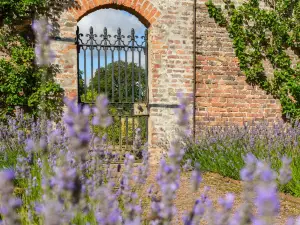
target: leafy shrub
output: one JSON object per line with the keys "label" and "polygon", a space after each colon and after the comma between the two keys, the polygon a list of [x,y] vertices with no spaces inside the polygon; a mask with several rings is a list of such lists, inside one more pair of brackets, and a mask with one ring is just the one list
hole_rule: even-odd
{"label": "leafy shrub", "polygon": [[63,101],[63,89],[54,81],[54,77],[58,70],[57,64],[46,67],[39,65],[35,65],[39,56],[35,57],[35,43],[38,44],[31,25],[33,16],[38,17],[47,14],[47,16],[52,22],[54,30],[57,26],[56,18],[56,14],[62,11],[67,7],[74,6],[74,0],[61,1],[57,0],[0,0],[0,50],[5,56],[0,58],[0,118],[8,114],[13,116],[16,107],[20,107],[28,113],[36,116],[41,110],[41,108],[47,109],[48,112],[60,114],[62,109]]}

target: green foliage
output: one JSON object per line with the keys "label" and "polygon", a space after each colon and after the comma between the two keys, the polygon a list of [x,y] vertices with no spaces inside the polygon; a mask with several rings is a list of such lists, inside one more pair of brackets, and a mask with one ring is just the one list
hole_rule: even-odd
{"label": "green foliage", "polygon": [[45,4],[46,4],[46,0],[13,0],[15,1],[9,0],[1,0],[0,5],[1,13],[0,20],[1,22],[2,19],[5,24],[11,24],[16,22],[16,21],[20,22],[25,19],[29,19],[27,18],[30,17],[32,12],[39,9],[44,8]]}
{"label": "green foliage", "polygon": [[[282,107],[283,116],[288,116],[293,119],[300,117],[300,61],[294,67],[290,58],[286,50],[291,49],[298,58],[300,50],[300,1],[296,0],[288,0],[268,1],[252,0],[246,1],[239,6],[237,6],[229,0],[224,0],[225,4],[225,9],[223,10],[215,5],[211,0],[206,3],[208,9],[209,15],[214,18],[217,24],[226,28],[233,41],[236,55],[239,59],[240,67],[246,76],[248,82],[253,85],[257,85],[280,100]],[[268,78],[263,65],[264,60],[268,60],[271,64],[274,70],[274,78]],[[259,2],[264,2],[267,7],[262,9]]]}
{"label": "green foliage", "polygon": [[[62,100],[63,90],[54,80],[54,76],[58,71],[57,66],[53,65],[48,68],[35,66],[34,41],[34,36],[30,25],[31,21],[30,19],[32,12],[41,12],[45,9],[46,0],[30,0],[8,1],[5,0],[0,2],[0,11],[5,13],[1,14],[0,25],[0,51],[4,53],[6,57],[0,58],[0,117],[4,117],[7,113],[12,115],[16,106],[22,107],[27,113],[36,115],[41,107],[46,108],[46,113],[61,113],[62,109]],[[46,82],[42,82],[42,76],[47,76]],[[41,101],[43,95],[45,100]]]}
{"label": "green foliage", "polygon": [[[55,66],[48,68],[39,68],[34,63],[35,55],[33,49],[25,39],[18,35],[18,44],[14,46],[9,46],[9,58],[4,58],[0,59],[0,93],[1,109],[0,118],[6,114],[12,114],[12,113],[16,106],[21,106],[29,113],[36,115],[38,113],[41,102],[41,97],[46,95],[46,99],[43,103],[46,107],[48,113],[53,112],[59,113],[61,109],[60,105],[62,105],[62,99],[63,89],[53,80],[56,70]],[[47,73],[48,75],[48,81],[44,83],[41,82],[42,77]],[[4,46],[7,43],[0,42],[0,46]]]}
{"label": "green foliage", "polygon": [[[106,93],[111,103],[112,102],[139,102],[139,88],[141,88],[141,100],[144,100],[146,96],[146,72],[144,68],[138,66],[134,63],[129,63],[127,64],[123,61],[108,64],[106,69],[102,67],[94,73],[93,79],[91,79],[89,84],[87,88],[87,93],[85,98],[84,91],[84,80],[82,80],[83,73],[80,71],[80,81],[81,99],[84,102],[90,102],[94,100],[99,93]],[[98,74],[99,76],[99,82],[100,92],[98,93]],[[133,92],[132,91],[132,87],[134,87],[134,101],[132,101]],[[139,78],[139,73],[141,81],[140,85],[138,84]],[[121,95],[121,99],[119,99],[119,90]],[[119,75],[120,77],[120,82],[121,86],[119,86]],[[132,72],[134,72],[134,77],[132,78]],[[134,85],[132,85],[132,80],[134,80]],[[107,77],[107,79],[104,78]],[[111,84],[114,83],[114,85]]]}

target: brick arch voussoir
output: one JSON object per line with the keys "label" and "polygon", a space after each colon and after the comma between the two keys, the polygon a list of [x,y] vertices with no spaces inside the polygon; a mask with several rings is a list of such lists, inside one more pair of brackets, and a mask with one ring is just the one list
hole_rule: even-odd
{"label": "brick arch voussoir", "polygon": [[136,16],[146,27],[150,27],[160,17],[161,13],[149,0],[81,0],[78,6],[69,10],[69,11],[77,21],[78,21],[85,16],[90,13],[99,9],[110,8],[124,10]]}

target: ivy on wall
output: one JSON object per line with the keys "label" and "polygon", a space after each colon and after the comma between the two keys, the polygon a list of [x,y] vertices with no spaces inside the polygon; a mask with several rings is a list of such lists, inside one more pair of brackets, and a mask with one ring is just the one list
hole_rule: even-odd
{"label": "ivy on wall", "polygon": [[[253,85],[257,85],[268,93],[280,100],[284,117],[288,119],[300,119],[300,61],[296,60],[296,65],[293,64],[291,59],[287,52],[289,48],[299,60],[300,46],[300,0],[249,0],[239,5],[234,4],[231,0],[223,0],[225,4],[225,8],[218,7],[210,0],[206,4],[210,17],[214,18],[218,25],[226,28],[233,43],[235,53],[239,60],[240,69],[245,73],[247,82]],[[269,61],[273,68],[273,74],[269,77],[264,66],[264,60]],[[265,7],[261,7],[262,3]]]}

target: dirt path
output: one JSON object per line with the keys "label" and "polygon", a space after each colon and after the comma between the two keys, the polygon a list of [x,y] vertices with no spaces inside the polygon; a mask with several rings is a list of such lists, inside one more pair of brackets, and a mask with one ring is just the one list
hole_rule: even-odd
{"label": "dirt path", "polygon": [[[241,202],[240,196],[242,191],[242,182],[227,178],[214,173],[203,173],[203,181],[200,190],[196,193],[192,193],[190,186],[190,173],[184,173],[181,177],[180,189],[177,193],[175,204],[178,211],[178,215],[173,224],[182,224],[182,218],[184,213],[191,210],[194,202],[203,192],[205,186],[210,186],[209,197],[213,202],[216,206],[219,198],[224,196],[228,192],[235,194],[236,198],[235,200],[234,209],[237,209]],[[284,225],[288,217],[300,215],[300,198],[296,198],[292,196],[280,193],[281,205],[281,212],[276,221],[276,224]],[[147,184],[147,188],[151,184],[156,184],[155,178],[157,171],[158,166],[151,166],[151,174],[148,179]],[[149,207],[149,202],[146,202],[147,208]]]}

